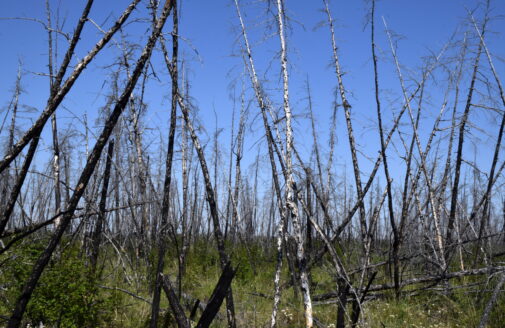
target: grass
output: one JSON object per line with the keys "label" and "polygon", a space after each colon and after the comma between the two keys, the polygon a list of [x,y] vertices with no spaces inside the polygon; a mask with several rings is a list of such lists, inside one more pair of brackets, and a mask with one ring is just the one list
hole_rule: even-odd
{"label": "grass", "polygon": [[[151,299],[153,270],[145,260],[131,255],[132,263],[126,260],[121,261],[112,247],[103,247],[101,257],[102,270],[100,279],[92,281],[87,271],[87,260],[80,244],[63,250],[46,270],[34,295],[26,315],[26,322],[36,323],[41,320],[49,327],[147,327],[150,314],[150,305],[119,290],[104,289],[99,286],[124,289],[147,300]],[[383,293],[381,298],[364,303],[361,327],[440,327],[474,327],[478,325],[480,317],[495,284],[494,278],[486,281],[484,277],[469,277],[451,281],[451,286],[456,287],[478,282],[484,282],[472,291],[464,288],[454,288],[450,295],[430,290],[420,291],[417,295],[395,299],[390,291]],[[232,284],[238,327],[264,327],[269,325],[273,301],[268,296],[273,296],[274,256],[259,242],[248,247],[238,246],[234,248],[232,262],[240,267]],[[0,293],[0,315],[8,316],[26,278],[46,239],[42,239],[38,242],[21,244],[16,249],[0,256],[0,284],[3,288]],[[203,239],[192,245],[188,257],[187,268],[182,287],[184,293],[207,302],[220,275],[218,256],[213,245],[209,246]],[[303,308],[299,295],[292,288],[284,289],[278,315],[279,327],[304,327]],[[331,267],[325,262],[311,271],[313,295],[335,290],[335,284],[331,275]],[[336,320],[336,305],[314,303],[314,317],[328,327],[333,327]],[[505,297],[501,296],[491,315],[488,327],[503,327],[505,322]],[[172,248],[167,254],[165,271],[174,281],[177,270],[175,252]],[[220,318],[214,322],[212,327],[226,327],[224,306],[221,307]],[[283,282],[288,282],[289,274],[286,262],[283,266]],[[161,301],[162,310],[169,308],[164,294]],[[175,327],[168,318],[166,327]],[[377,276],[386,277],[385,272],[381,271]],[[149,256],[151,260],[156,257],[153,251]],[[379,278],[376,283],[382,282],[386,278]],[[477,292],[483,288],[487,290],[483,293]],[[422,286],[413,286],[408,291]]]}

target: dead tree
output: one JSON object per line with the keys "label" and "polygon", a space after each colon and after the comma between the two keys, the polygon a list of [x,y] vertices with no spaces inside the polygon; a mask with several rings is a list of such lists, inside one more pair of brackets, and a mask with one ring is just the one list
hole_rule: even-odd
{"label": "dead tree", "polygon": [[110,177],[111,164],[114,148],[114,140],[112,139],[109,143],[108,149],[106,157],[106,162],[105,166],[101,192],[99,206],[99,213],[96,221],[95,226],[92,237],[91,269],[93,274],[95,274],[97,265],[101,241],[102,241],[102,234],[106,220],[106,205],[108,189]]}
{"label": "dead tree", "polygon": [[[393,248],[394,280],[397,297],[399,296],[400,273],[399,252],[400,242],[401,236],[395,220],[392,190],[392,181],[389,170],[386,152],[383,127],[382,119],[379,84],[378,63],[376,52],[375,35],[375,0],[372,0],[371,19],[371,43],[374,74],[374,79],[375,97],[377,113],[377,120],[378,124],[382,158],[383,162],[384,174],[386,178],[389,220],[391,225],[393,236]],[[363,265],[368,266],[369,262]]]}
{"label": "dead tree", "polygon": [[[499,154],[500,152],[505,125],[505,113],[502,113],[501,123],[500,124],[490,170],[488,176],[488,182],[484,198],[484,203],[482,213],[483,216],[481,222],[479,232],[479,237],[480,239],[483,235],[484,228],[489,220],[489,211],[491,194],[493,183],[495,177]],[[487,12],[486,15],[481,32],[472,16],[472,20],[473,24],[478,34],[480,42],[479,45],[479,49],[483,48],[486,54],[486,56],[494,78],[497,85],[502,105],[505,106],[505,94],[500,79],[493,63],[491,55],[485,43],[484,37],[485,27],[487,20]],[[489,0],[487,3],[489,7]],[[501,281],[503,285],[503,278]]]}
{"label": "dead tree", "polygon": [[[163,191],[163,195],[160,226],[158,239],[158,253],[157,264],[155,274],[155,286],[152,303],[150,327],[155,328],[157,324],[159,312],[160,292],[163,285],[163,278],[162,274],[164,269],[164,259],[168,242],[167,238],[168,220],[170,200],[171,193],[170,193],[172,174],[172,169],[175,134],[177,119],[178,65],[178,20],[177,1],[173,0],[173,35],[172,40],[173,44],[172,51],[172,61],[166,63],[171,69],[170,73],[172,81],[172,96],[169,133],[165,166],[165,177]],[[162,39],[162,43],[164,46],[164,40]]]}
{"label": "dead tree", "polygon": [[[53,113],[51,120],[52,135],[53,151],[53,170],[54,182],[55,204],[55,214],[59,213],[61,209],[61,201],[60,178],[60,155],[58,137],[58,131],[57,124],[56,113]],[[53,59],[54,55],[53,50],[53,35],[51,17],[51,12],[49,2],[49,0],[46,0],[47,23],[48,43],[48,61],[50,93],[53,89],[54,85],[54,72]],[[56,225],[60,222],[56,221]]]}
{"label": "dead tree", "polygon": [[283,106],[286,122],[286,150],[285,155],[286,177],[286,183],[285,192],[286,196],[285,205],[285,217],[290,217],[292,221],[297,248],[296,252],[300,277],[300,283],[303,299],[305,313],[305,325],[309,328],[313,326],[312,302],[310,296],[310,291],[304,246],[298,210],[295,199],[294,180],[292,164],[293,133],[291,124],[292,116],[289,98],[289,84],[287,66],[287,53],[284,26],[285,15],[284,8],[284,4],[282,0],[277,0],[277,20],[279,31],[279,35],[281,46],[281,68],[283,80]]}
{"label": "dead tree", "polygon": [[[31,142],[30,150],[27,153],[32,155],[26,157],[24,167],[28,170],[38,145],[40,135],[48,119],[56,110],[77,79],[86,67],[111,39],[114,34],[118,31],[140,0],[134,0],[125,10],[115,23],[95,45],[93,49],[83,58],[66,80],[62,82],[67,70],[75,49],[92,4],[94,0],[88,0],[73,35],[63,61],[54,80],[52,89],[45,109],[36,121],[31,127],[9,151],[9,152],[0,163],[0,173],[2,173],[9,165],[21,152],[28,143]],[[10,198],[14,203],[17,198],[17,194],[24,182],[25,175],[19,175],[16,185],[20,188],[14,188]],[[0,220],[0,235],[1,235],[10,217],[10,212]]]}
{"label": "dead tree", "polygon": [[[207,203],[208,203],[214,231],[214,235],[217,245],[221,266],[223,270],[228,262],[229,258],[226,252],[223,234],[220,227],[219,214],[217,206],[215,190],[212,185],[211,179],[204,152],[197,134],[190,119],[189,113],[190,111],[179,90],[176,91],[178,104],[181,109],[185,123],[190,135],[199,160],[205,186]],[[227,307],[228,327],[233,328],[236,326],[232,289],[230,287],[227,297]],[[166,49],[162,44],[162,47],[165,63],[170,73],[172,74],[171,62]]]}
{"label": "dead tree", "polygon": [[[347,99],[346,90],[343,82],[341,69],[338,56],[338,50],[335,39],[333,20],[329,9],[328,0],[323,0],[325,7],[325,12],[327,16],[330,29],[332,48],[333,59],[338,83],[338,89],[341,98],[346,120],[346,124],[353,167],[357,194],[358,198],[364,199],[364,194],[361,179],[361,173],[357,156],[357,152],[356,143],[353,130],[351,116],[351,106]],[[361,236],[363,240],[365,239],[367,227],[364,203],[362,201],[359,206],[359,215]]]}
{"label": "dead tree", "polygon": [[285,172],[283,160],[275,146],[275,143],[267,116],[268,107],[268,103],[258,78],[244,22],[240,10],[238,0],[235,0],[236,11],[238,16],[244,41],[246,55],[244,59],[254,91],[257,102],[261,112],[267,142],[269,159],[271,168],[272,179],[277,201],[277,206],[281,216],[278,228],[278,234],[276,242],[276,267],[274,281],[274,300],[270,327],[276,327],[277,321],[277,313],[281,295],[281,287],[280,282],[282,266],[283,250],[284,243],[287,225],[287,218],[285,214],[284,207],[282,199],[280,186],[275,158],[275,154],[277,154],[281,164],[283,175]]}
{"label": "dead tree", "polygon": [[131,78],[128,82],[112,113],[105,124],[104,128],[93,149],[82,172],[68,205],[66,214],[62,217],[61,222],[54,233],[48,245],[37,260],[29,277],[24,286],[21,294],[16,302],[16,305],[7,325],[8,328],[16,328],[21,325],[21,321],[27,305],[41,275],[44,270],[70,222],[80,200],[97,164],[103,149],[110,136],[119,117],[123,111],[147,61],[150,57],[155,44],[160,34],[166,20],[172,8],[173,4],[171,0],[167,0],[164,6],[155,28],[150,36],[148,41],[142,52]]}
{"label": "dead tree", "polygon": [[458,200],[459,188],[459,184],[461,173],[462,158],[463,146],[465,138],[465,128],[467,123],[470,110],[475,89],[475,85],[479,69],[480,59],[483,48],[483,37],[485,33],[488,20],[487,16],[489,8],[489,1],[487,1],[486,17],[485,18],[481,30],[479,43],[472,69],[472,74],[466,100],[463,116],[459,124],[457,151],[455,162],[455,168],[454,179],[451,191],[451,203],[447,227],[446,240],[449,245],[452,241],[452,231],[454,227],[454,222],[456,218],[456,209]]}

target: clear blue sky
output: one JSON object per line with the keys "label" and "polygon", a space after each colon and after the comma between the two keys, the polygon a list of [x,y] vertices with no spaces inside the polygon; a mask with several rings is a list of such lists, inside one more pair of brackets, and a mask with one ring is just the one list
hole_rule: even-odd
{"label": "clear blue sky", "polygon": [[[214,108],[218,114],[218,126],[225,129],[222,136],[223,146],[228,147],[231,119],[230,82],[239,79],[243,69],[242,60],[238,56],[241,44],[233,1],[182,0],[180,35],[184,38],[182,49],[189,67],[192,90],[191,94],[200,110],[199,115],[208,135],[201,136],[205,142],[211,136],[215,125]],[[465,27],[461,24],[467,17],[466,9],[476,8],[479,2],[474,0],[421,1],[405,0],[382,0],[377,2],[377,39],[381,60],[381,83],[384,104],[401,96],[381,18],[385,17],[390,28],[404,37],[398,44],[398,54],[408,76],[418,77],[423,57],[439,50],[458,27],[462,31],[455,39],[461,40]],[[311,84],[317,123],[321,138],[320,142],[325,147],[336,79],[331,64],[331,45],[327,26],[318,25],[327,19],[322,11],[322,1],[286,0],[291,29],[288,35],[291,84],[291,103],[296,114],[304,113],[306,106],[304,84],[307,76]],[[373,99],[373,83],[369,26],[365,24],[369,3],[363,0],[331,2],[332,13],[337,22],[336,34],[342,68],[346,73],[344,80],[351,97],[357,139],[361,149],[372,158],[376,156],[378,148]],[[48,78],[34,74],[47,72],[47,35],[38,23],[19,20],[0,20],[0,43],[3,49],[0,53],[0,105],[4,108],[9,102],[19,59],[23,64],[23,85],[26,92],[21,100],[23,104],[42,110],[48,95]],[[64,102],[64,107],[58,110],[62,130],[71,123],[76,127],[82,126],[72,116],[82,117],[86,112],[92,123],[107,91],[107,69],[102,69],[119,53],[112,44],[83,74]],[[265,4],[253,1],[241,2],[248,29],[254,46],[253,50],[258,70],[267,81],[266,85],[272,92],[274,102],[281,104],[280,93],[272,90],[281,87],[277,55],[279,47],[278,37],[273,36],[272,15],[267,12]],[[169,80],[165,74],[160,82],[153,82],[145,97],[150,106],[146,118],[146,125],[166,131],[168,124],[168,108]],[[33,17],[45,21],[45,6],[42,0],[2,0],[0,4],[0,17]],[[489,28],[495,33],[488,35],[488,44],[495,57],[505,58],[504,30],[505,22],[495,17],[505,14],[505,1],[493,0],[492,5],[494,18]],[[110,1],[96,0],[90,16],[94,21],[108,28],[130,1]],[[71,32],[85,1],[50,1],[54,11],[59,6],[60,21],[65,20],[64,31]],[[255,144],[262,135],[262,127],[256,117],[258,108],[252,106],[249,127],[258,132],[246,136],[246,159],[256,155]],[[433,102],[426,108],[424,129],[430,128],[441,103],[440,98],[443,91],[432,85],[429,98]],[[76,53],[80,59],[101,35],[96,28],[88,24]],[[337,126],[339,143],[336,153],[339,163],[345,163],[348,153],[343,116],[340,111]],[[295,142],[306,151],[310,150],[308,122],[301,118],[296,121]],[[132,41],[144,40],[150,22],[139,22],[128,26],[126,30]],[[495,136],[495,128],[487,114],[477,113],[472,118]],[[135,13],[134,18],[148,17],[144,0]],[[158,55],[153,58],[154,68],[164,75],[165,71]],[[399,106],[390,108],[384,105],[385,116],[390,119]],[[501,77],[505,76],[504,64],[496,58],[495,63]],[[34,114],[25,115],[21,129],[26,128]],[[46,138],[42,147],[49,147],[50,139]],[[483,149],[486,164],[489,152]],[[493,145],[484,138],[482,144]],[[157,130],[151,130],[151,136],[158,134]],[[362,157],[365,172],[367,160]],[[158,151],[157,146],[151,146],[153,152]],[[65,42],[60,39],[61,51]],[[481,18],[482,10],[476,13]]]}

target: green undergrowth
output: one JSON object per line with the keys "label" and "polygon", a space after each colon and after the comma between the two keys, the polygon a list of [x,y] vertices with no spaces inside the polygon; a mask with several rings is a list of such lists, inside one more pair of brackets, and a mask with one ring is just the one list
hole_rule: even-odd
{"label": "green undergrowth", "polygon": [[[114,310],[120,303],[121,295],[98,289],[96,281],[89,270],[87,263],[80,256],[78,247],[73,246],[57,252],[50,261],[41,277],[28,305],[25,316],[25,323],[35,327],[42,323],[49,327],[58,327],[67,328],[107,326],[113,327],[112,322]],[[2,262],[0,280],[2,286],[0,310],[3,315],[7,316],[12,308],[32,270],[33,265],[43,250],[46,240],[43,239],[37,242],[27,243],[17,248],[6,256],[2,256]]]}
{"label": "green undergrowth", "polygon": [[[34,325],[41,323],[48,327],[148,327],[150,312],[149,302],[152,296],[156,249],[142,256],[133,249],[122,249],[108,245],[101,248],[98,273],[92,275],[82,242],[66,240],[50,261],[28,305],[24,323]],[[466,277],[450,280],[452,293],[433,289],[415,290],[423,286],[410,286],[404,290],[413,293],[397,300],[392,291],[383,292],[378,299],[365,302],[359,327],[476,327],[497,280],[483,277]],[[268,327],[272,309],[273,281],[276,265],[273,244],[269,247],[262,241],[249,241],[247,247],[241,243],[225,245],[231,252],[232,263],[239,269],[232,284],[238,327]],[[47,243],[47,237],[22,243],[0,256],[0,316],[8,317],[36,260]],[[182,284],[182,290],[186,297],[181,301],[188,311],[196,299],[207,302],[220,276],[219,257],[213,242],[202,239],[192,244],[188,254],[186,271]],[[304,327],[303,308],[300,291],[292,288],[284,288],[278,314],[279,327]],[[336,290],[330,262],[324,260],[311,270],[311,293],[315,296]],[[314,318],[325,327],[335,327],[336,317],[336,303],[313,302]],[[501,296],[491,314],[488,327],[503,327],[505,322],[505,297]],[[167,252],[165,273],[172,279],[174,287],[177,274],[177,253],[172,245]],[[161,305],[162,313],[159,327],[175,327],[166,298],[162,295]],[[219,316],[211,327],[226,327],[226,315],[223,304]],[[386,268],[381,267],[374,284],[390,282]],[[288,265],[284,260],[281,282],[285,285],[290,281]],[[478,283],[474,288],[457,288]]]}

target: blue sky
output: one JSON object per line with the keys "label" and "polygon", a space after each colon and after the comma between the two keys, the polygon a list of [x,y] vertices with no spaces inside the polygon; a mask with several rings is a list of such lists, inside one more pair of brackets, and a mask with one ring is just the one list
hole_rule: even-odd
{"label": "blue sky", "polygon": [[[191,95],[199,109],[199,117],[208,134],[201,137],[205,141],[210,139],[215,126],[214,109],[217,113],[218,126],[223,128],[222,145],[227,148],[231,121],[232,102],[230,98],[232,81],[240,81],[244,63],[239,56],[241,43],[233,0],[182,0],[180,35],[184,38],[181,48],[190,71]],[[391,61],[391,56],[381,17],[386,19],[390,29],[404,37],[398,42],[398,55],[405,70],[404,75],[419,78],[423,57],[440,50],[451,35],[459,28],[456,39],[461,40],[463,33],[468,27],[461,23],[467,18],[467,9],[477,8],[479,1],[472,0],[438,1],[383,0],[376,2],[377,40],[381,60],[380,64],[382,96],[384,105],[402,96]],[[287,0],[286,5],[291,27],[288,36],[291,103],[296,114],[303,114],[306,109],[305,79],[310,80],[320,142],[325,150],[336,80],[331,63],[331,47],[328,27],[319,23],[326,21],[322,1]],[[370,4],[364,1],[333,1],[329,3],[336,23],[336,34],[342,68],[345,72],[344,81],[350,94],[357,140],[361,150],[370,157],[375,157],[378,149],[373,92],[372,67],[370,47],[370,30],[365,18]],[[18,61],[23,63],[23,85],[26,92],[21,99],[22,103],[42,110],[49,92],[47,78],[36,74],[47,71],[47,35],[38,23],[20,20],[0,20],[0,44],[4,45],[0,55],[0,104],[3,108],[8,104],[15,79]],[[85,112],[92,123],[97,116],[98,108],[104,104],[110,70],[106,67],[118,53],[117,47],[110,45],[83,74],[58,111],[61,129],[83,127],[75,117],[82,118]],[[276,104],[281,104],[281,95],[277,90],[281,84],[277,54],[280,46],[272,24],[272,13],[267,13],[265,4],[254,1],[240,1],[252,42],[257,68]],[[162,76],[159,82],[152,82],[145,96],[150,107],[146,116],[146,124],[154,129],[145,132],[151,136],[167,130],[170,82],[159,56],[152,57],[155,70]],[[505,56],[504,36],[505,22],[496,16],[505,14],[505,1],[495,0],[492,4],[494,18],[490,26],[492,32],[487,37],[488,46],[495,56],[495,64],[501,77],[505,76],[504,64],[496,58]],[[45,1],[28,0],[24,1],[4,0],[0,2],[0,17],[33,17],[45,21]],[[89,17],[107,28],[127,5],[129,1],[110,1],[96,0]],[[60,21],[65,19],[64,31],[71,32],[85,1],[50,1],[54,11],[59,6]],[[262,134],[262,127],[257,118],[257,107],[252,105],[246,144],[246,162],[255,156],[257,143]],[[431,85],[429,95],[431,102],[424,113],[423,131],[427,131],[439,109],[444,86]],[[339,112],[337,125],[338,143],[336,153],[339,164],[347,164],[348,152],[343,113]],[[306,155],[310,150],[309,127],[307,119],[297,118],[295,141]],[[88,23],[76,53],[80,59],[100,37],[100,32]],[[150,22],[138,22],[124,28],[130,40],[144,42]],[[476,112],[472,119],[485,129],[497,130],[491,116]],[[490,161],[489,152],[493,140],[484,136],[481,157],[485,164]],[[386,125],[391,126],[392,113],[398,111],[398,106],[384,106]],[[144,0],[132,18],[148,17]],[[20,129],[25,130],[34,114],[24,115],[24,122]],[[46,136],[42,149],[49,147],[51,139]],[[368,161],[364,155],[361,159],[366,173]],[[159,151],[154,143],[150,152]],[[250,98],[250,83],[245,79]],[[477,11],[476,15],[479,19],[483,11]],[[60,38],[61,51],[65,42]],[[5,117],[3,109],[0,118]]]}

